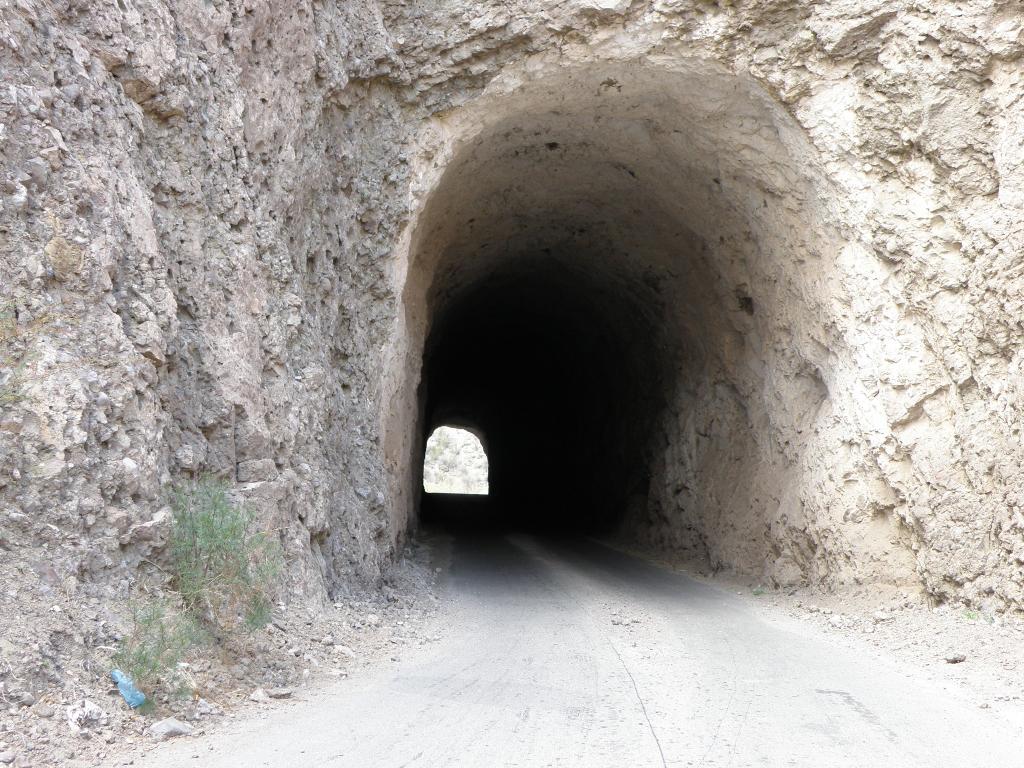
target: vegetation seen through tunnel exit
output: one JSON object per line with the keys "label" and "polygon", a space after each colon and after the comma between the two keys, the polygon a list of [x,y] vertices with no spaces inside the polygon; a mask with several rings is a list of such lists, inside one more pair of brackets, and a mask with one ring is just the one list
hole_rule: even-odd
{"label": "vegetation seen through tunnel exit", "polygon": [[423,482],[424,489],[426,493],[488,494],[488,460],[480,440],[470,431],[453,427],[443,426],[434,430],[427,441],[424,461]]}

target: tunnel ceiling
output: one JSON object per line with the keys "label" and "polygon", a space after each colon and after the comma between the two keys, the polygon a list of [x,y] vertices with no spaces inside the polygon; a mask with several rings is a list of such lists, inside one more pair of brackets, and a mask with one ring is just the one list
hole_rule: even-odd
{"label": "tunnel ceiling", "polygon": [[663,331],[680,340],[685,355],[697,357],[723,353],[722,335],[757,341],[749,309],[757,303],[763,312],[786,312],[787,302],[776,300],[782,290],[800,294],[804,303],[814,301],[820,273],[800,267],[820,259],[820,235],[805,223],[818,214],[808,202],[816,168],[809,157],[792,157],[788,144],[793,141],[766,100],[736,78],[705,69],[683,75],[621,66],[549,75],[478,108],[486,117],[475,117],[429,197],[417,224],[406,302],[414,307],[424,304],[421,320],[426,324],[441,316],[451,300],[505,263],[546,253],[583,272],[602,275],[600,282],[632,296],[639,307],[650,305],[652,291],[674,310]]}

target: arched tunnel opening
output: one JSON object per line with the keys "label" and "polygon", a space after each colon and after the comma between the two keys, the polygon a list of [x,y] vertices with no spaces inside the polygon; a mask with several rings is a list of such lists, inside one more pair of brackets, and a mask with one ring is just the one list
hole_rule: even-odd
{"label": "arched tunnel opening", "polygon": [[489,462],[483,440],[478,431],[444,424],[432,430],[427,440],[423,466],[423,491],[430,494],[489,495]]}
{"label": "arched tunnel opening", "polygon": [[675,71],[625,64],[531,71],[438,122],[416,218],[410,232],[404,275],[405,405],[389,413],[399,457],[413,519],[428,519],[438,510],[418,492],[425,437],[439,424],[466,425],[486,436],[491,464],[491,514],[514,525],[576,533],[610,533],[709,567],[746,572],[779,584],[823,580],[882,562],[895,573],[907,568],[905,556],[887,542],[904,536],[893,516],[868,511],[893,508],[885,485],[863,461],[845,419],[857,408],[840,382],[856,376],[841,325],[850,310],[843,280],[844,239],[832,220],[814,150],[779,104],[757,85],[704,63],[682,62]]}

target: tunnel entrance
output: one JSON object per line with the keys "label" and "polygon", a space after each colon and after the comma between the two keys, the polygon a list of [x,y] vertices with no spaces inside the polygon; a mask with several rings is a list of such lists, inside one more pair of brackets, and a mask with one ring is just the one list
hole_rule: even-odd
{"label": "tunnel entrance", "polygon": [[[849,435],[850,394],[832,387],[853,365],[839,328],[847,306],[842,298],[842,242],[822,196],[814,150],[778,103],[757,86],[706,62],[685,61],[673,71],[626,63],[572,67],[533,65],[437,123],[438,142],[425,155],[424,192],[402,266],[404,406],[388,413],[396,464],[418,463],[429,429],[441,423],[472,424],[488,435],[492,508],[518,524],[583,533],[612,531],[716,570],[724,567],[781,583],[820,580],[890,558],[888,540],[901,535],[892,517],[845,536],[846,521],[864,519],[864,505],[892,509],[888,487],[872,473]],[[395,496],[417,486],[412,468]]]}

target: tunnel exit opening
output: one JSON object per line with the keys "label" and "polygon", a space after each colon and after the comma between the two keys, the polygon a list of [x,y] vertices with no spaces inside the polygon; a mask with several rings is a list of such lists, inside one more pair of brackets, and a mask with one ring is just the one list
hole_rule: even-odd
{"label": "tunnel exit opening", "polygon": [[423,472],[423,491],[429,494],[485,495],[489,492],[487,455],[482,442],[478,436],[469,430],[451,426],[440,426],[433,430],[426,442]]}

